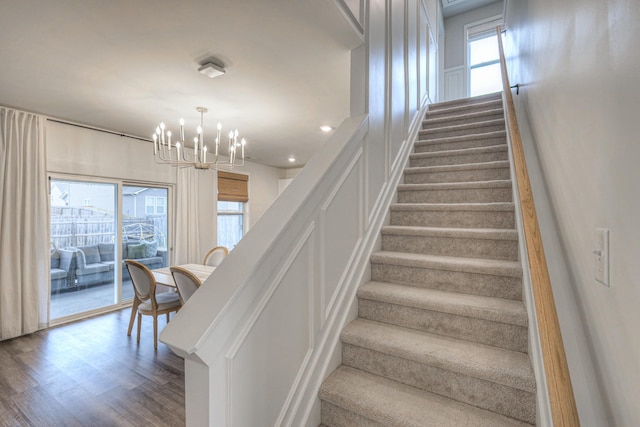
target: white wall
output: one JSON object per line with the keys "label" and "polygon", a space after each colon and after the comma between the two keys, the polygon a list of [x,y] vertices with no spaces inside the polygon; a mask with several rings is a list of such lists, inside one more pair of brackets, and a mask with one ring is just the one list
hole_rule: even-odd
{"label": "white wall", "polygon": [[501,0],[483,7],[475,9],[465,13],[457,15],[444,19],[445,36],[444,41],[444,100],[448,100],[467,97],[466,43],[466,38],[464,26],[471,23],[502,14],[503,10],[503,1]]}
{"label": "white wall", "polygon": [[[542,167],[542,176],[534,179],[540,183],[533,189],[537,204],[545,183],[549,198],[549,214],[540,218],[563,335],[568,355],[582,426],[625,426],[640,425],[640,407],[637,403],[640,392],[640,289],[638,285],[640,274],[640,227],[638,223],[640,169],[637,165],[640,155],[639,85],[640,63],[637,47],[640,42],[640,4],[635,0],[566,0],[562,2],[508,0],[506,11],[507,37],[506,44],[511,83],[523,85],[518,97],[519,115],[528,118],[532,134],[523,143],[534,145]],[[606,287],[594,280],[595,228],[610,229],[611,287]],[[559,242],[555,243],[554,226]]]}
{"label": "white wall", "polygon": [[[144,182],[142,183],[166,185],[176,188],[176,169],[168,165],[156,164],[152,155],[152,145],[148,142],[55,122],[46,121],[47,169],[49,173],[70,174],[92,177]],[[249,174],[249,226],[252,227],[265,212],[278,195],[278,180],[286,175],[283,169],[247,162],[244,167],[236,169],[237,173]],[[202,257],[216,242],[216,175],[214,171],[197,171],[200,175],[200,196],[199,229]]]}
{"label": "white wall", "polygon": [[249,211],[248,213],[249,227],[253,226],[269,207],[279,194],[278,181],[286,176],[286,170],[254,163],[246,162],[242,168],[234,169],[234,172],[249,175]]}

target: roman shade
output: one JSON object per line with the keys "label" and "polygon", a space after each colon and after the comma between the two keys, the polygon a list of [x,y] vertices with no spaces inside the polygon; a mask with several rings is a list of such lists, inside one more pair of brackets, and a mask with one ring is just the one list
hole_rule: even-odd
{"label": "roman shade", "polygon": [[248,175],[245,175],[228,172],[218,171],[218,201],[241,202],[248,202]]}
{"label": "roman shade", "polygon": [[478,40],[487,37],[492,36],[496,34],[496,27],[500,26],[502,32],[504,29],[504,22],[503,18],[498,18],[490,21],[466,27],[467,35],[467,41],[473,41]]}

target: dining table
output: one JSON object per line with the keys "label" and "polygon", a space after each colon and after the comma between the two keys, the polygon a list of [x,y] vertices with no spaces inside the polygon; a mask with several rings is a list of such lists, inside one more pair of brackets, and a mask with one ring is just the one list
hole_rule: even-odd
{"label": "dining table", "polygon": [[[204,282],[215,269],[215,267],[201,264],[183,264],[177,266],[188,270],[200,279],[200,283]],[[157,284],[176,288],[169,266],[157,269],[151,270],[156,280]]]}

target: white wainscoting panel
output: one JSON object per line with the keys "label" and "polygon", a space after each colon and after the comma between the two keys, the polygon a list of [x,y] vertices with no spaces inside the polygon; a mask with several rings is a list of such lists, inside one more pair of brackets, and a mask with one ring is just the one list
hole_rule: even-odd
{"label": "white wainscoting panel", "polygon": [[229,403],[229,425],[240,426],[279,425],[283,415],[282,410],[287,407],[305,369],[314,346],[313,327],[313,287],[314,267],[313,232],[315,228],[313,222],[293,250],[264,295],[238,338],[227,355],[229,363],[228,389]]}
{"label": "white wainscoting panel", "polygon": [[[321,208],[321,242],[322,252],[321,281],[323,292],[322,297],[325,321],[332,308],[346,276],[351,270],[350,264],[352,263],[361,238],[365,221],[364,217],[363,190],[363,150],[360,148],[336,184],[333,190]],[[327,242],[340,242],[339,245],[325,243]],[[352,206],[354,201],[357,201],[356,207]]]}
{"label": "white wainscoting panel", "polygon": [[464,83],[465,79],[464,66],[459,66],[444,70],[445,96],[445,101],[459,99],[465,97],[465,87]]}

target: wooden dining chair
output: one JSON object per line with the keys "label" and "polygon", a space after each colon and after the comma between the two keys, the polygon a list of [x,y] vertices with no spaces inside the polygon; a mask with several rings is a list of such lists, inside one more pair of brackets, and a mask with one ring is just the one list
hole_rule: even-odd
{"label": "wooden dining chair", "polygon": [[223,246],[217,246],[208,251],[208,252],[205,256],[203,263],[203,265],[207,265],[217,267],[223,260],[228,254],[228,249]]}
{"label": "wooden dining chair", "polygon": [[169,292],[161,293],[156,295],[156,281],[154,275],[148,267],[141,263],[133,260],[127,259],[125,263],[130,275],[135,294],[132,309],[130,322],[127,335],[131,336],[134,321],[136,313],[138,314],[137,341],[139,344],[140,340],[141,325],[142,315],[148,315],[153,316],[154,338],[154,347],[157,351],[158,324],[157,317],[162,314],[166,314],[167,322],[169,322],[171,312],[177,312],[181,306],[180,296],[174,292]]}
{"label": "wooden dining chair", "polygon": [[174,266],[169,268],[177,287],[181,302],[183,305],[201,285],[200,279],[190,271],[182,267]]}

